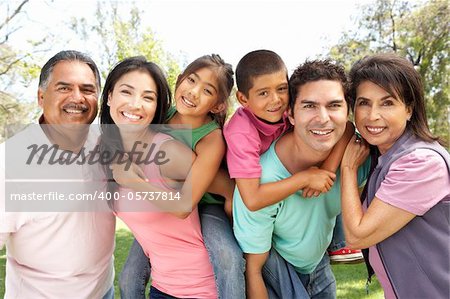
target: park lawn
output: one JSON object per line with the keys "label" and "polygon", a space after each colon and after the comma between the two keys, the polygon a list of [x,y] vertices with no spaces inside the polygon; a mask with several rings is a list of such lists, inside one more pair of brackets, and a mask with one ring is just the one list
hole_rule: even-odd
{"label": "park lawn", "polygon": [[[365,287],[366,275],[365,264],[357,264],[355,265],[332,265],[333,271],[336,277],[337,285],[337,298],[348,299],[354,299],[361,298],[374,299],[383,298],[383,293],[377,280],[374,278],[370,288],[370,294],[366,295]],[[114,280],[116,298],[120,298],[118,286],[118,276],[122,268],[133,240],[133,236],[122,222],[118,219],[116,230],[115,268],[116,273],[115,282]],[[3,298],[4,294],[4,288],[5,268],[6,256],[5,249],[0,251],[0,298]]]}

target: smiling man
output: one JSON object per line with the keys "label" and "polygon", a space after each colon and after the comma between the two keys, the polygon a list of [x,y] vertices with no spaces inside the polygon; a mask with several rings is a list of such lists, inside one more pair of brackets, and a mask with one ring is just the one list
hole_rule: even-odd
{"label": "smiling man", "polygon": [[[97,101],[100,88],[99,72],[91,58],[77,51],[62,51],[50,59],[42,68],[39,81],[38,102],[43,111],[38,125],[32,125],[0,145],[0,249],[6,244],[7,261],[6,265],[5,298],[113,298],[113,259],[115,218],[111,212],[85,212],[68,208],[74,202],[49,202],[45,200],[48,194],[59,199],[57,190],[79,194],[83,194],[85,173],[82,166],[75,163],[61,165],[49,163],[48,156],[42,156],[42,166],[36,162],[24,165],[29,155],[28,144],[37,144],[58,145],[58,156],[68,153],[77,154],[82,148],[95,146],[96,136],[91,135],[89,128],[97,113]],[[23,181],[15,188],[24,195],[33,194],[42,201],[30,201],[16,205],[10,202],[7,190],[14,184],[10,179]],[[82,181],[78,185],[71,182]]]}
{"label": "smiling man", "polygon": [[[336,294],[335,280],[330,267],[326,250],[331,241],[336,218],[340,211],[340,180],[338,172],[335,182],[329,191],[311,199],[304,199],[301,192],[296,192],[282,201],[255,212],[248,210],[239,196],[235,197],[233,210],[235,234],[243,252],[265,256],[271,256],[263,270],[263,274],[268,293],[279,298],[335,298]],[[288,178],[294,174],[312,167],[320,167],[345,132],[348,114],[347,97],[347,80],[343,68],[326,60],[307,62],[297,68],[289,80],[291,97],[289,104],[289,121],[293,125],[293,129],[274,142],[266,153],[262,155],[260,161],[262,168],[261,183],[273,182]],[[366,164],[364,169],[360,169],[360,183],[366,176],[369,170]],[[284,262],[288,271],[279,271]]]}

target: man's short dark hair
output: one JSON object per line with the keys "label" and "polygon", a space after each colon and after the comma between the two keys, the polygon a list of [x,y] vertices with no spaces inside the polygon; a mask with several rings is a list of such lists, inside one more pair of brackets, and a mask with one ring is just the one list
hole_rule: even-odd
{"label": "man's short dark hair", "polygon": [[272,51],[268,50],[256,50],[246,54],[239,62],[236,68],[236,82],[238,91],[242,92],[248,98],[248,92],[253,86],[253,78],[263,75],[271,74],[285,69],[287,74],[286,66],[283,61],[279,55]]}
{"label": "man's short dark hair", "polygon": [[61,51],[48,60],[42,68],[39,79],[39,88],[44,90],[47,88],[50,78],[52,72],[56,64],[62,61],[78,61],[87,64],[93,72],[95,76],[98,91],[100,91],[100,87],[101,85],[100,80],[100,76],[99,71],[94,61],[87,55],[81,52],[73,50],[65,50]]}
{"label": "man's short dark hair", "polygon": [[306,61],[302,64],[294,71],[289,80],[290,97],[289,104],[291,111],[293,111],[300,86],[310,82],[322,80],[331,80],[340,82],[342,86],[347,104],[349,104],[348,94],[349,84],[344,68],[328,59],[320,60]]}

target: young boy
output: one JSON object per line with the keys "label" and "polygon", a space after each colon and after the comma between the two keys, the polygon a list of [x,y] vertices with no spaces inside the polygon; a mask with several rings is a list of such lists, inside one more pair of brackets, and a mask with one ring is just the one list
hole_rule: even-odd
{"label": "young boy", "polygon": [[[228,168],[231,178],[235,178],[238,192],[248,210],[256,211],[277,203],[300,190],[303,190],[304,197],[311,195],[317,196],[321,193],[329,191],[333,184],[336,170],[342,157],[344,150],[354,131],[353,126],[347,126],[345,135],[336,145],[327,160],[321,165],[321,169],[314,167],[295,173],[288,177],[274,182],[260,184],[261,172],[260,155],[264,153],[274,141],[290,128],[286,112],[289,100],[289,91],[287,71],[284,62],[276,53],[266,50],[257,50],[247,54],[241,59],[236,68],[237,98],[242,106],[237,110],[224,129],[224,135],[227,142],[227,158]],[[264,284],[261,274],[261,256],[246,253],[247,265],[246,275],[247,285],[247,293],[249,298],[261,298],[258,292]],[[326,134],[326,132],[317,131],[313,134]]]}

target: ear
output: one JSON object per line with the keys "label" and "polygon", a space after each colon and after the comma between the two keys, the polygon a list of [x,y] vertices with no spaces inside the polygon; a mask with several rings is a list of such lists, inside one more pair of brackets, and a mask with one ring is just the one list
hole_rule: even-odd
{"label": "ear", "polygon": [[225,103],[222,103],[218,104],[209,111],[214,114],[222,112],[226,108],[226,104]]}
{"label": "ear", "polygon": [[38,99],[38,103],[39,107],[43,108],[44,100],[44,95],[43,97],[44,91],[40,88],[38,88],[38,95],[37,93]]}
{"label": "ear", "polygon": [[292,109],[289,106],[288,111],[288,117],[289,121],[293,127],[295,123],[295,122]]}
{"label": "ear", "polygon": [[412,116],[412,112],[413,112],[411,107],[406,107],[407,112],[408,116],[407,117],[407,121],[411,121],[410,120]]}
{"label": "ear", "polygon": [[110,106],[111,102],[111,93],[109,93],[108,96],[107,102],[107,106]]}
{"label": "ear", "polygon": [[236,97],[238,101],[242,106],[247,107],[248,105],[248,100],[246,96],[242,92],[238,91],[236,93]]}

